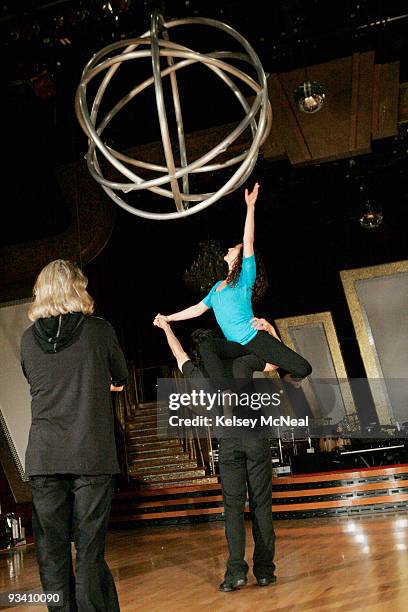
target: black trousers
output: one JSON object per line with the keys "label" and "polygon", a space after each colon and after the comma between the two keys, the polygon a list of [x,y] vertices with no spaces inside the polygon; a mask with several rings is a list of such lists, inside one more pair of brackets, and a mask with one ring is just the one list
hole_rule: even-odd
{"label": "black trousers", "polygon": [[269,334],[268,332],[261,330],[256,335],[250,342],[245,345],[219,338],[209,338],[200,344],[199,348],[204,367],[212,381],[221,381],[225,378],[223,360],[234,359],[242,356],[251,354],[255,355],[266,362],[274,364],[287,372],[291,373],[292,377],[300,380],[311,374],[312,368],[309,362],[300,355]]}
{"label": "black trousers", "polygon": [[[44,476],[30,476],[30,485],[33,501],[33,530],[36,554],[39,567],[42,586],[44,591],[62,591],[64,599],[63,607],[50,607],[47,609],[61,612],[116,612],[120,610],[116,589],[112,575],[104,558],[105,548],[105,540],[113,490],[114,477],[110,475],[84,475],[57,474]],[[74,542],[76,550],[76,570],[74,576],[71,552],[71,538]]]}
{"label": "black trousers", "polygon": [[275,566],[273,561],[275,549],[275,536],[272,520],[272,467],[269,440],[248,433],[240,439],[224,438],[219,439],[219,466],[224,503],[225,521],[225,532],[228,544],[229,554],[225,579],[232,580],[245,577],[248,571],[248,565],[245,560],[245,535],[244,508],[248,490],[249,501],[252,518],[252,532],[255,545],[253,559],[253,572],[256,578],[269,578],[274,574]]}

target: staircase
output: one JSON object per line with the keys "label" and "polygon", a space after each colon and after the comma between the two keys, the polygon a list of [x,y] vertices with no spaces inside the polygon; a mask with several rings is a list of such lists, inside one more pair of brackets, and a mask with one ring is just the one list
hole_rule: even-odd
{"label": "staircase", "polygon": [[195,459],[191,459],[189,455],[183,448],[181,441],[177,439],[165,437],[168,414],[164,407],[154,402],[139,404],[132,412],[133,416],[128,418],[126,427],[127,439],[126,443],[129,468],[128,473],[134,484],[143,489],[152,489],[217,483],[217,477],[206,476],[205,468],[198,466]]}
{"label": "staircase", "polygon": [[[408,506],[408,464],[393,465],[350,470],[336,470],[331,472],[274,477],[272,501],[274,519],[309,518],[332,516],[360,516],[377,512],[402,511],[406,514]],[[225,517],[220,483],[203,484],[172,486],[157,488],[143,488],[136,491],[123,491],[115,493],[110,522],[112,528],[124,529],[128,527],[154,525],[181,524],[221,520]],[[249,516],[249,509],[247,505],[244,512]]]}

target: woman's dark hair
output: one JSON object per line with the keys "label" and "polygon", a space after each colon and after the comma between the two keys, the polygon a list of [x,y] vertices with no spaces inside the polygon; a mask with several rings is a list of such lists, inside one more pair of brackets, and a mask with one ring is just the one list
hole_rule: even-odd
{"label": "woman's dark hair", "polygon": [[[252,300],[255,302],[260,300],[264,295],[269,285],[267,277],[266,270],[262,257],[259,252],[255,251],[256,271],[257,269],[256,278],[252,292]],[[227,283],[234,287],[237,283],[242,269],[243,253],[243,248],[241,248],[239,253],[235,260],[234,264],[227,278]]]}
{"label": "woman's dark hair", "polygon": [[207,240],[199,243],[198,254],[191,266],[184,274],[184,281],[189,288],[198,293],[207,293],[215,283],[224,276],[225,270],[224,253],[218,240]]}
{"label": "woman's dark hair", "polygon": [[190,349],[193,362],[197,365],[199,365],[201,361],[201,357],[199,349],[200,344],[205,340],[209,338],[218,338],[217,334],[211,329],[200,328],[191,333],[190,338]]}

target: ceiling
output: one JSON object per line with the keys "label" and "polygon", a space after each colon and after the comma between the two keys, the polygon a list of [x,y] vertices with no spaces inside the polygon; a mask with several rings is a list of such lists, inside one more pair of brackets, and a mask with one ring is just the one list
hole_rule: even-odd
{"label": "ceiling", "polygon": [[[2,244],[14,244],[55,234],[63,230],[69,222],[69,212],[55,177],[55,167],[82,160],[86,147],[86,141],[77,123],[73,108],[74,95],[83,67],[93,53],[114,40],[137,35],[149,29],[149,18],[154,2],[130,0],[62,0],[46,2],[35,0],[10,0],[2,3],[0,10],[0,24],[3,57],[8,59],[2,74],[2,92],[6,110],[3,116],[3,149],[7,154],[2,166],[4,195],[11,213],[12,224],[3,227]],[[369,0],[330,2],[326,0],[277,0],[267,3],[269,15],[265,15],[265,1],[236,1],[176,0],[159,4],[166,19],[182,16],[203,16],[219,19],[233,26],[251,42],[268,73],[283,72],[349,55],[357,51],[374,50],[377,64],[400,60],[400,81],[408,81],[408,8],[406,2]],[[329,165],[343,192],[350,189],[354,199],[377,196],[384,206],[391,206],[406,197],[408,137],[406,127],[402,125],[397,137],[375,143],[372,154],[351,160],[333,162]],[[267,162],[260,160],[263,173],[274,172],[270,187],[270,196],[277,196],[282,206],[297,199],[303,194],[311,205],[310,211],[320,209],[324,198],[321,186],[325,171],[321,166],[295,169],[285,162]],[[189,129],[193,130],[222,124],[234,118],[228,105],[218,103],[218,90],[201,90],[200,76],[192,76],[192,82],[199,92],[194,103],[185,103]],[[111,141],[120,148],[154,140],[158,129],[151,120],[151,102],[147,101],[123,124],[112,127]],[[212,50],[218,42],[204,33],[195,35],[190,41],[188,32],[183,40],[200,50]],[[128,74],[121,85],[133,84],[134,73]],[[354,208],[346,214],[357,214]],[[326,208],[329,221],[332,213]]]}

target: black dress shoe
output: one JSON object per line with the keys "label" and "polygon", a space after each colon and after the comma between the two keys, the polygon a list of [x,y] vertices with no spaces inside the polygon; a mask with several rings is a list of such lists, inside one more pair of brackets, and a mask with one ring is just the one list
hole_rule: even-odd
{"label": "black dress shoe", "polygon": [[219,589],[219,591],[224,592],[231,592],[243,587],[247,584],[247,579],[246,577],[244,578],[240,578],[232,580],[224,580],[224,582],[220,584]]}
{"label": "black dress shoe", "polygon": [[268,586],[268,585],[276,583],[276,577],[277,576],[273,575],[270,577],[261,577],[257,578],[257,584],[260,586]]}

